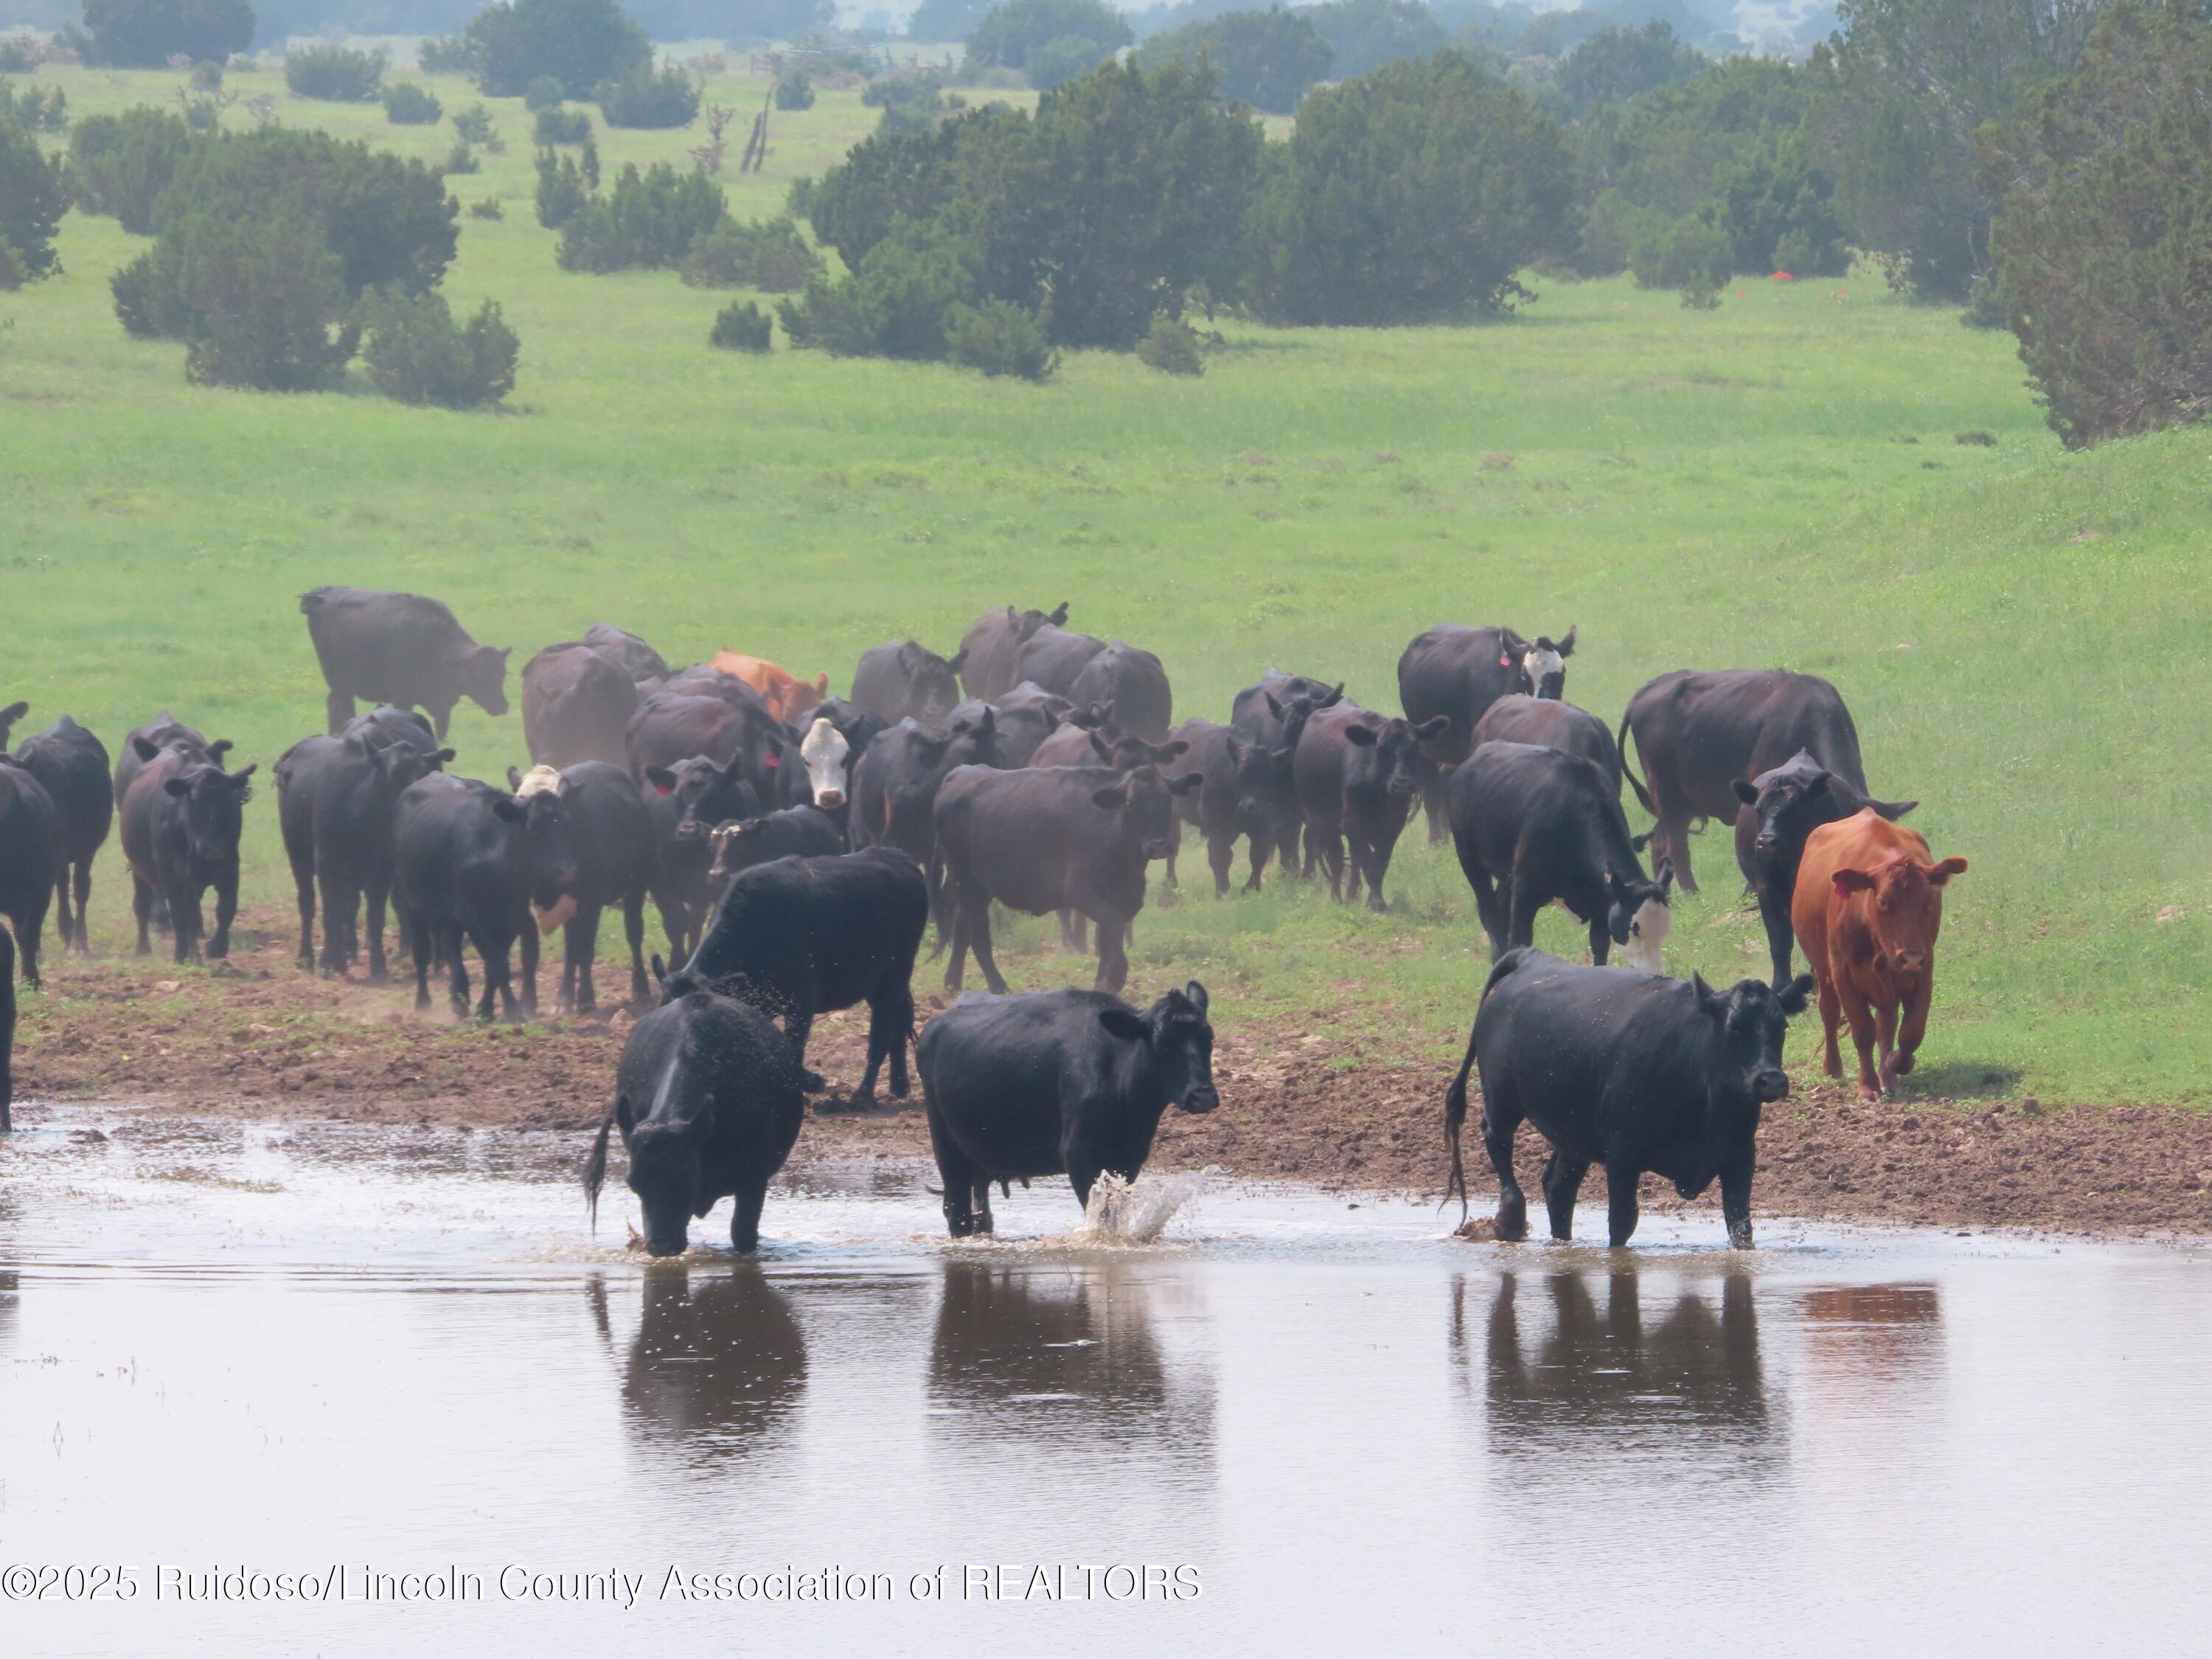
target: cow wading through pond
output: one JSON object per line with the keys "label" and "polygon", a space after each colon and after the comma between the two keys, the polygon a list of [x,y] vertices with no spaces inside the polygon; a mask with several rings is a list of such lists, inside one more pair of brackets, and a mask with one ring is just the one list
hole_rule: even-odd
{"label": "cow wading through pond", "polygon": [[1170,1104],[1193,1115],[1211,1112],[1218,1103],[1211,1068],[1213,1038],[1206,988],[1194,981],[1179,992],[1170,990],[1142,1013],[1115,996],[1073,989],[1014,996],[967,996],[929,1023],[915,1046],[933,1147],[943,1183],[943,1201],[949,1232],[954,1238],[993,1232],[989,1185],[1066,1173],[1079,1204],[1087,1206],[1095,1182],[1109,1172],[1133,1183],[1149,1157],[1160,1118]]}
{"label": "cow wading through pond", "polygon": [[1486,981],[1462,1063],[1446,1093],[1444,1124],[1451,1158],[1447,1194],[1467,1198],[1461,1148],[1470,1073],[1480,1070],[1483,1143],[1501,1187],[1492,1236],[1514,1243],[1527,1237],[1526,1200],[1514,1169],[1514,1134],[1525,1118],[1553,1146],[1542,1182],[1553,1237],[1570,1240],[1577,1195],[1591,1164],[1604,1166],[1608,1195],[1608,1243],[1616,1249],[1628,1244],[1638,1222],[1638,1179],[1648,1170],[1667,1179],[1689,1200],[1717,1179],[1731,1244],[1751,1247],[1750,1196],[1761,1109],[1790,1092],[1781,1060],[1786,1019],[1803,1011],[1814,981],[1807,975],[1779,990],[1747,978],[1722,994],[1695,975],[1687,981],[1623,969],[1581,967],[1532,949],[1514,950],[1499,960]]}
{"label": "cow wading through pond", "polygon": [[597,1134],[585,1168],[583,1183],[594,1220],[612,1131],[619,1130],[629,1164],[626,1183],[641,1200],[647,1249],[656,1257],[680,1255],[687,1249],[689,1221],[706,1216],[722,1196],[735,1198],[730,1234],[733,1248],[746,1254],[757,1249],[766,1188],[797,1141],[805,1111],[799,1065],[789,1044],[763,1011],[711,993],[696,988],[645,1014],[630,1030],[617,1070],[616,1100]]}

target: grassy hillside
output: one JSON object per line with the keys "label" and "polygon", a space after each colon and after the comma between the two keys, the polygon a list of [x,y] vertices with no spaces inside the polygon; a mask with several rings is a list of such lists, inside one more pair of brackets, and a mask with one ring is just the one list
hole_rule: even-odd
{"label": "grassy hillside", "polygon": [[[1893,300],[1876,280],[1741,284],[1710,314],[1620,283],[1552,285],[1516,318],[1454,330],[1272,331],[1224,321],[1229,348],[1192,382],[1106,354],[1075,354],[1047,386],[996,383],[944,368],[712,352],[705,331],[725,295],[684,289],[672,274],[566,275],[530,210],[526,120],[517,102],[494,100],[510,149],[454,191],[506,202],[503,222],[467,219],[447,291],[459,309],[495,296],[523,337],[521,384],[503,416],[407,410],[366,390],[289,398],[189,387],[179,347],[130,341],[112,319],[105,279],[138,245],[106,220],[66,221],[64,276],[0,300],[0,563],[12,623],[0,694],[88,720],[110,738],[165,706],[264,762],[318,726],[322,691],[294,596],[323,581],[403,586],[446,598],[481,639],[529,652],[603,618],[638,630],[680,662],[730,645],[843,682],[861,648],[909,634],[945,648],[987,604],[1073,602],[1074,626],[1147,644],[1168,662],[1181,710],[1225,718],[1230,695],[1271,663],[1346,679],[1363,702],[1395,709],[1394,661],[1407,637],[1439,618],[1582,633],[1567,691],[1612,722],[1637,684],[1668,667],[1783,664],[1832,678],[1855,708],[1876,792],[1926,801],[1914,823],[1974,866],[1953,890],[1932,1030],[1916,1089],[2085,1099],[2196,1098],[2212,882],[2199,708],[2209,700],[2203,536],[2212,441],[2188,433],[2066,457],[2045,431],[2006,339]],[[1463,882],[1413,831],[1393,873],[1394,915],[1346,914],[1299,890],[1216,906],[1198,848],[1184,854],[1185,898],[1139,921],[1139,985],[1196,974],[1239,1010],[1352,1022],[1375,1055],[1431,1060],[1463,1032],[1485,957]],[[1719,831],[1696,847],[1706,892],[1680,907],[1674,961],[1721,979],[1763,971],[1764,952]],[[768,174],[732,191],[740,215],[763,215],[866,128],[853,94],[830,94],[808,115],[781,118]],[[442,155],[451,131],[387,127],[379,112],[287,100],[278,116]],[[490,775],[522,756],[520,722],[469,709],[455,720],[463,770]],[[289,907],[268,790],[252,810],[250,897]],[[65,73],[78,112],[167,93],[173,76]],[[1023,921],[1017,981],[1088,980]],[[603,135],[607,161],[679,155],[696,133]],[[123,942],[121,862],[115,853],[94,921],[111,947]],[[709,95],[751,111],[759,94],[741,77]],[[1577,936],[1555,912],[1539,938],[1565,951]],[[450,115],[474,94],[434,81]]]}

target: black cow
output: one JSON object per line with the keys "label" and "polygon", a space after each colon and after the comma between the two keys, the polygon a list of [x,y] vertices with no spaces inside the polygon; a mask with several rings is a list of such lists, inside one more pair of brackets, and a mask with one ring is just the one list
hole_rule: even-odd
{"label": "black cow", "polygon": [[1686,981],[1626,969],[1572,965],[1534,949],[1516,949],[1498,962],[1488,978],[1462,1066],[1446,1094],[1445,1127],[1451,1152],[1450,1191],[1467,1200],[1460,1150],[1469,1073],[1480,1067],[1485,1146],[1501,1186],[1493,1236],[1511,1243],[1527,1236],[1526,1200],[1514,1171],[1513,1136],[1524,1117],[1553,1145],[1542,1185],[1554,1238],[1570,1239],[1576,1195],[1591,1164],[1603,1164],[1608,1191],[1610,1245],[1625,1247],[1638,1224],[1638,1180],[1646,1170],[1664,1176],[1689,1200],[1718,1178],[1731,1244],[1751,1247],[1750,1192],[1761,1108],[1790,1092],[1781,1060],[1786,1019],[1803,1012],[1813,979],[1803,975],[1779,991],[1750,978],[1717,994],[1695,974]]}
{"label": "black cow", "polygon": [[1125,770],[1148,764],[1162,766],[1189,751],[1188,740],[1149,741],[1118,722],[1111,702],[1103,702],[1073,710],[1060,726],[1033,750],[1028,764],[1034,767],[1105,765]]}
{"label": "black cow", "polygon": [[1622,945],[1630,965],[1656,974],[1668,927],[1671,869],[1662,861],[1656,883],[1648,878],[1638,861],[1615,786],[1594,763],[1556,748],[1501,741],[1485,744],[1455,772],[1448,786],[1448,805],[1455,846],[1496,961],[1513,948],[1531,945],[1535,914],[1554,898],[1586,926],[1594,961],[1603,966],[1612,945]]}
{"label": "black cow", "polygon": [[962,698],[957,676],[964,663],[964,651],[946,659],[911,640],[875,647],[861,654],[854,678],[848,701],[893,724],[912,717],[927,726],[942,724]]}
{"label": "black cow", "polygon": [[1638,690],[1626,708],[1616,740],[1626,759],[1627,735],[1633,732],[1647,783],[1631,769],[1626,774],[1641,805],[1658,820],[1652,839],[1656,852],[1671,860],[1685,890],[1698,890],[1690,866],[1688,836],[1693,819],[1717,817],[1733,823],[1740,805],[1734,786],[1782,765],[1801,750],[1863,794],[1867,787],[1855,724],[1836,688],[1824,678],[1779,670],[1684,671],[1661,675]]}
{"label": "black cow", "polygon": [[1172,693],[1169,679],[1158,656],[1116,639],[1090,657],[1065,694],[1079,706],[1110,702],[1119,724],[1139,738],[1156,743],[1164,740],[1172,722]]}
{"label": "black cow", "polygon": [[584,633],[581,642],[605,658],[635,684],[648,681],[664,681],[670,676],[671,669],[660,654],[644,640],[607,623],[592,623]]}
{"label": "black cow", "polygon": [[[733,879],[717,906],[705,938],[687,965],[667,981],[669,1000],[701,988],[714,990],[782,1017],[793,1055],[802,1066],[812,1022],[817,1014],[867,1002],[871,1014],[866,1073],[854,1099],[872,1102],[878,1070],[889,1060],[892,1096],[907,1094],[906,1048],[913,1035],[912,969],[928,919],[928,890],[919,865],[896,848],[878,847],[843,855],[780,860],[744,871]],[[823,1079],[810,1072],[805,1075],[809,1088],[823,1087]]]}
{"label": "black cow", "polygon": [[1624,769],[1612,733],[1597,716],[1577,706],[1555,698],[1540,698],[1516,692],[1495,701],[1475,725],[1470,749],[1480,749],[1486,742],[1504,741],[1552,747],[1589,759],[1607,775],[1613,797],[1619,797]]}
{"label": "black cow", "polygon": [[655,767],[670,767],[702,755],[726,765],[734,761],[761,804],[777,798],[780,774],[792,735],[757,696],[730,676],[721,678],[745,691],[744,697],[690,694],[671,686],[646,698],[631,719],[624,736],[631,775],[643,786]]}
{"label": "black cow", "polygon": [[[1364,878],[1370,911],[1384,912],[1383,879],[1419,786],[1419,743],[1431,739],[1443,729],[1444,716],[1435,716],[1419,726],[1361,708],[1347,701],[1311,714],[1299,738],[1292,762],[1293,781],[1306,832],[1309,862],[1316,850],[1328,873],[1332,896],[1347,903],[1357,897]],[[1345,879],[1346,843],[1352,860],[1350,878]]]}
{"label": "black cow", "polygon": [[635,684],[616,660],[580,641],[550,645],[537,653],[522,670],[522,704],[526,742],[532,761],[560,769],[588,759],[621,766],[628,764],[627,729],[641,700]]}
{"label": "black cow", "polygon": [[987,709],[994,714],[998,750],[1007,769],[1028,766],[1040,744],[1056,732],[1074,707],[1068,701],[1025,683],[993,703],[970,697],[956,707],[949,719],[951,724],[979,719]]}
{"label": "black cow", "polygon": [[746,869],[781,858],[833,856],[848,850],[842,832],[830,815],[813,806],[797,806],[757,817],[723,823],[713,832],[714,857],[709,873],[714,881],[726,881]]}
{"label": "black cow", "polygon": [[173,933],[175,962],[182,963],[202,957],[202,895],[212,885],[216,896],[216,924],[204,953],[210,960],[225,959],[237,903],[243,805],[252,798],[250,781],[257,763],[228,775],[218,762],[186,743],[160,749],[142,737],[134,740],[143,765],[120,805],[122,845],[133,875],[138,955],[150,954],[149,927],[157,892],[165,898]]}
{"label": "black cow", "polygon": [[874,737],[852,770],[853,803],[847,830],[854,848],[882,845],[901,848],[923,866],[928,884],[933,916],[940,920],[942,868],[934,816],[935,802],[944,778],[962,766],[1000,767],[1004,761],[997,744],[995,710],[987,708],[973,720],[952,722],[942,731],[927,731],[909,719]]}
{"label": "black cow", "polygon": [[[1233,700],[1231,728],[1244,740],[1268,750],[1295,750],[1310,715],[1319,709],[1334,707],[1343,700],[1344,683],[1330,686],[1306,676],[1285,674],[1271,667],[1259,684],[1243,689]],[[1297,805],[1294,786],[1274,826],[1273,843],[1280,856],[1280,870],[1286,878],[1301,876],[1300,850],[1305,822]],[[1318,848],[1308,848],[1305,861],[1310,866],[1318,859]]]}
{"label": "black cow", "polygon": [[[564,1012],[589,1014],[597,1007],[592,974],[602,912],[609,904],[621,906],[632,965],[631,1002],[642,1007],[652,996],[644,969],[644,901],[659,872],[653,830],[646,803],[632,777],[619,765],[586,760],[559,770],[558,796],[568,823],[575,874],[564,900],[538,920],[542,930],[556,917],[563,928],[563,970],[556,1007]],[[526,777],[510,766],[509,782],[520,798],[542,787],[543,773]]]}
{"label": "black cow", "polygon": [[6,928],[0,928],[0,1134],[12,1132],[13,1073],[12,1058],[17,1014],[15,985],[16,951],[12,936]]}
{"label": "black cow", "polygon": [[319,888],[324,926],[321,971],[342,976],[359,952],[356,915],[366,900],[370,982],[384,983],[388,971],[384,944],[386,908],[393,880],[394,820],[399,794],[454,757],[451,748],[424,752],[411,742],[390,738],[367,716],[356,716],[343,738],[310,737],[288,749],[273,768],[278,788],[280,830],[295,881],[300,926],[299,965],[304,971],[316,967],[313,934]]}
{"label": "black cow", "polygon": [[1014,996],[966,996],[926,1026],[915,1047],[932,1141],[943,1185],[943,1207],[952,1237],[993,1232],[989,1184],[1066,1173],[1080,1205],[1087,1206],[1095,1182],[1109,1172],[1133,1183],[1148,1158],[1161,1115],[1170,1103],[1193,1115],[1211,1112],[1218,1103],[1211,1070],[1212,1038],[1206,988],[1193,981],[1182,992],[1170,991],[1142,1014],[1114,995],[1071,989]]}
{"label": "black cow", "polygon": [[1241,738],[1232,728],[1195,718],[1176,728],[1171,738],[1185,744],[1204,781],[1198,791],[1176,798],[1176,815],[1193,826],[1206,842],[1218,898],[1227,895],[1235,842],[1240,836],[1248,838],[1250,871],[1244,891],[1257,892],[1281,826],[1297,815],[1296,796],[1291,775],[1294,745],[1272,750]]}
{"label": "black cow", "polygon": [[720,823],[759,816],[764,803],[744,775],[742,758],[723,763],[696,755],[672,765],[647,767],[643,792],[658,869],[651,891],[662,918],[673,959],[685,961],[699,942],[713,899],[711,832]]}
{"label": "black cow", "polygon": [[1018,612],[1011,605],[983,613],[963,635],[960,648],[962,685],[969,699],[995,703],[1018,684],[1016,665],[1022,647],[1044,626],[1060,627],[1067,619],[1070,606],[1064,600],[1050,614],[1036,609]]}
{"label": "black cow", "polygon": [[1116,994],[1127,980],[1126,935],[1144,902],[1146,862],[1168,855],[1174,833],[1173,797],[1199,787],[1203,779],[1194,771],[1169,782],[1150,766],[1124,775],[1106,768],[1045,768],[1009,772],[969,765],[950,774],[938,791],[935,818],[952,916],[952,938],[945,986],[959,988],[967,951],[972,948],[994,993],[1007,988],[993,957],[989,916],[993,900],[1026,914],[1077,911],[1097,923],[1098,964],[1095,989]]}
{"label": "black cow", "polygon": [[[63,868],[57,877],[58,936],[64,949],[72,945],[81,952],[89,952],[87,914],[92,883],[92,861],[112,830],[115,803],[109,754],[95,734],[64,714],[47,731],[25,738],[15,750],[15,762],[40,780],[58,811]],[[5,747],[5,725],[0,725],[0,748]]]}
{"label": "black cow", "polygon": [[6,751],[10,739],[13,727],[28,714],[30,706],[27,702],[19,701],[0,708],[0,751]]}
{"label": "black cow", "polygon": [[474,943],[483,962],[484,983],[477,1018],[490,1020],[496,1003],[510,1020],[519,1014],[508,956],[520,939],[523,982],[520,1012],[535,1015],[538,945],[531,908],[554,909],[578,877],[569,819],[557,789],[521,799],[480,781],[434,773],[410,785],[400,796],[396,814],[396,902],[416,965],[417,1010],[430,1006],[428,978],[432,963],[442,959],[450,970],[449,997],[459,1017],[468,1013],[470,989],[463,943]]}
{"label": "black cow", "polygon": [[1073,687],[1091,659],[1106,648],[1106,641],[1048,623],[1038,629],[1019,648],[1015,662],[1015,683],[1031,682],[1047,692],[1073,699]]}
{"label": "black cow", "polygon": [[208,740],[201,732],[179,722],[167,712],[127,734],[114,759],[113,798],[118,810],[131,784],[151,757],[169,747],[182,747],[204,759],[220,763],[234,746],[229,739]]}
{"label": "black cow", "polygon": [[354,713],[356,697],[428,711],[441,741],[447,734],[453,708],[465,696],[494,717],[509,709],[504,687],[508,649],[478,645],[443,603],[417,595],[342,586],[323,586],[301,596],[300,604],[328,688],[328,732],[338,735]]}
{"label": "black cow", "polygon": [[63,866],[63,828],[60,812],[46,788],[33,774],[0,750],[0,913],[12,923],[19,945],[25,982],[39,987],[40,945],[45,920]]}
{"label": "black cow", "polygon": [[1795,939],[1791,912],[1800,866],[1808,837],[1815,827],[1848,818],[1869,806],[1884,819],[1898,821],[1917,806],[1917,801],[1888,802],[1872,800],[1847,781],[1821,766],[1808,750],[1800,750],[1788,763],[1732,786],[1741,805],[1735,822],[1737,864],[1757,901],[1770,945],[1774,986],[1788,982]]}
{"label": "black cow", "polygon": [[1566,659],[1575,648],[1577,629],[1573,627],[1557,642],[1544,635],[1531,642],[1510,628],[1471,628],[1440,623],[1414,638],[1401,654],[1396,669],[1401,704],[1407,720],[1419,724],[1441,715],[1449,722],[1437,736],[1424,742],[1422,787],[1431,843],[1442,840],[1449,824],[1443,784],[1451,772],[1471,754],[1473,730],[1493,702],[1517,692],[1547,699],[1563,696]]}
{"label": "black cow", "polygon": [[681,1255],[687,1249],[689,1221],[706,1215],[724,1195],[736,1199],[730,1234],[734,1249],[756,1250],[766,1188],[796,1143],[805,1113],[799,1068],[782,1036],[761,1011],[709,992],[693,990],[641,1017],[629,1035],[618,1066],[616,1102],[598,1132],[582,1178],[592,1216],[605,1177],[610,1133],[618,1128],[630,1162],[626,1182],[641,1201],[647,1249],[657,1256]]}

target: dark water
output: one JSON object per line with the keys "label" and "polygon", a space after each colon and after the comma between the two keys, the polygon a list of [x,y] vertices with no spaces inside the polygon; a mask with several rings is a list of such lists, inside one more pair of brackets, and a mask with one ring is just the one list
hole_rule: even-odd
{"label": "dark water", "polygon": [[[1755,1256],[1715,1251],[1717,1221],[1649,1222],[1638,1249],[1460,1245],[1424,1206],[1216,1184],[1145,1249],[1075,1243],[1066,1189],[1014,1194],[997,1246],[950,1248],[910,1166],[810,1169],[771,1201],[759,1266],[702,1255],[653,1268],[620,1253],[623,1203],[604,1209],[595,1245],[567,1176],[574,1138],[160,1126],[98,1144],[70,1139],[66,1117],[0,1150],[0,1566],[28,1566],[0,1586],[0,1650],[12,1654],[997,1653],[2076,1654],[2204,1652],[2212,1515],[2212,1257],[2202,1251],[1763,1224]],[[135,1598],[116,1602],[100,1569],[130,1568]]]}

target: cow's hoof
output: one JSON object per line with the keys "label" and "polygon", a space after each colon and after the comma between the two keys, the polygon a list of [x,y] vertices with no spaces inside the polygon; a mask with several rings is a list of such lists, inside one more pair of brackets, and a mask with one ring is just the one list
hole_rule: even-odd
{"label": "cow's hoof", "polygon": [[1517,1243],[1525,1241],[1528,1229],[1526,1200],[1503,1200],[1492,1222],[1492,1237],[1501,1243]]}

